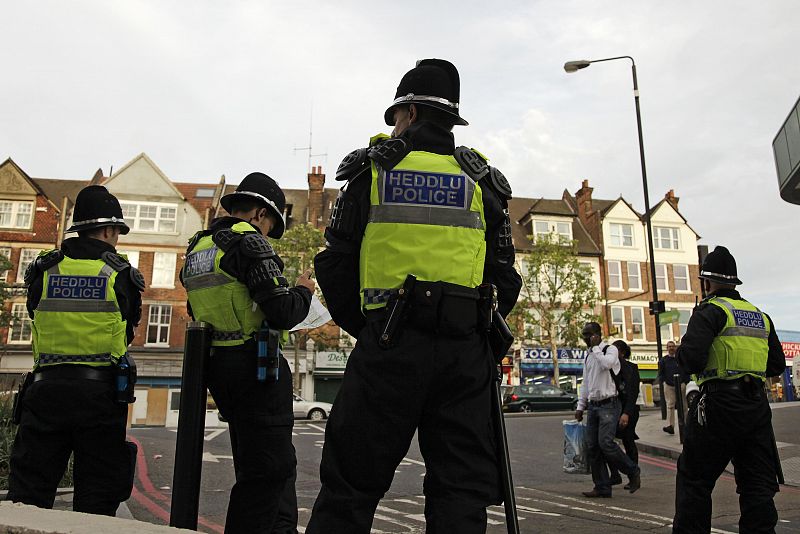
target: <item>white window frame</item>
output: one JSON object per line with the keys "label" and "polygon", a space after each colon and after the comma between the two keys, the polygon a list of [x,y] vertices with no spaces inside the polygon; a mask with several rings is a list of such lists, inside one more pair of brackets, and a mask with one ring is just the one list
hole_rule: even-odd
{"label": "white window frame", "polygon": [[139,269],[139,264],[140,252],[133,250],[118,250],[119,254],[123,254],[127,257],[128,261],[134,268]]}
{"label": "white window frame", "polygon": [[[645,313],[644,308],[640,307],[630,307],[631,315],[632,335],[634,340],[646,340]],[[637,323],[635,315],[639,314],[641,321]],[[636,327],[640,325],[640,332],[636,333]],[[633,312],[637,312],[636,314]]]}
{"label": "white window frame", "polygon": [[[21,201],[6,199],[0,200],[0,204],[10,204],[9,219],[9,225],[4,225],[0,217],[0,228],[29,230],[33,228],[33,219],[35,210],[34,201]],[[28,216],[28,225],[21,225],[17,222],[20,216]],[[21,211],[22,206],[28,206],[28,211],[25,213]]]}
{"label": "white window frame", "polygon": [[[10,265],[11,251],[12,249],[9,247],[0,247],[0,255],[5,255]],[[9,269],[4,271],[0,271],[0,281],[7,282],[10,271],[10,267]]]}
{"label": "white window frame", "polygon": [[[674,337],[673,332],[672,323],[668,323],[668,324],[660,326],[661,332],[661,337],[664,344],[669,341],[674,341]],[[665,335],[664,329],[668,330],[667,331],[667,335]]]}
{"label": "white window frame", "polygon": [[[610,306],[610,321],[613,328],[618,324],[621,326],[618,329],[618,336],[623,339],[627,338],[626,337],[625,306]],[[621,314],[621,324],[614,321],[614,310],[619,310]]]}
{"label": "white window frame", "polygon": [[[564,238],[570,241],[573,239],[572,228],[571,222],[563,221],[553,221],[538,219],[534,219],[532,226],[535,239],[536,238],[541,235],[547,235],[554,234]],[[537,229],[537,225],[547,225],[548,229],[546,231]],[[562,224],[566,229],[566,233],[559,231],[559,228]]]}
{"label": "white window frame", "polygon": [[[661,263],[656,263],[655,266],[656,278],[655,282],[658,291],[670,292],[668,281],[668,271],[667,264]],[[663,287],[658,287],[659,275],[659,268],[663,268]]]}
{"label": "white window frame", "polygon": [[[14,318],[11,324],[8,328],[8,335],[7,339],[8,344],[30,344],[32,341],[32,321],[28,314],[26,303],[22,302],[23,303],[13,303],[11,313]],[[29,335],[27,339],[13,339],[16,332],[24,332],[26,328],[26,324]]]}
{"label": "white window frame", "polygon": [[[635,248],[634,226],[633,224],[625,223],[609,223],[610,243],[612,247],[627,248]],[[625,234],[623,231],[624,227],[630,227],[630,236],[631,244],[627,246],[624,242]],[[615,237],[617,241],[615,244]],[[615,228],[617,231],[615,234]]]}
{"label": "white window frame", "polygon": [[685,323],[681,322],[681,318],[680,315],[678,321],[679,329],[679,335],[681,339],[685,334],[688,327],[688,323],[691,317],[692,313],[692,309],[688,309],[684,310],[679,310],[679,314],[689,314]]}
{"label": "white window frame", "polygon": [[[621,262],[617,260],[608,260],[607,262],[609,290],[623,290],[621,268]],[[612,281],[613,277],[611,268],[612,264],[615,264],[617,269],[617,274],[619,285],[612,285]]]}
{"label": "white window frame", "polygon": [[[641,270],[640,263],[635,261],[629,261],[625,263],[627,268],[628,290],[642,290],[641,277]],[[635,276],[636,284],[635,286],[631,283],[632,279],[631,275],[632,271],[631,266],[635,266]]]}
{"label": "white window frame", "polygon": [[[177,224],[178,204],[136,201],[120,201],[124,213],[126,208],[135,207],[135,214],[124,217],[126,222],[133,232],[152,233],[157,233],[173,235],[177,235]],[[155,216],[142,217],[142,208],[155,208]],[[153,221],[153,228],[142,228],[142,220]],[[163,216],[163,212],[170,209],[174,211],[174,217],[168,219]],[[162,223],[173,223],[172,229],[162,229]]]}
{"label": "white window frame", "polygon": [[[173,252],[154,252],[151,280],[150,288],[175,288],[175,275],[177,260],[177,254]],[[171,273],[167,282],[166,279],[166,274],[168,269],[163,266],[158,266],[158,258],[167,258],[167,257],[171,258]],[[157,269],[165,275],[165,280],[157,279]]]}
{"label": "white window frame", "polygon": [[[148,310],[148,322],[145,342],[145,346],[156,347],[154,346],[165,347],[169,346],[170,333],[172,313],[172,305],[168,304],[150,304]],[[164,317],[164,308],[168,308],[169,312],[166,324],[160,320]],[[155,337],[156,341],[152,342],[150,340],[151,328],[155,328]],[[157,341],[161,338],[163,329],[166,329],[166,342]],[[155,311],[156,315],[156,322],[153,321]]]}
{"label": "white window frame", "polygon": [[[690,293],[692,292],[690,279],[689,274],[689,269],[688,265],[684,264],[673,264],[673,279],[674,283],[673,286],[676,293]],[[677,273],[678,268],[685,269],[685,277],[679,277]],[[678,286],[679,279],[685,281],[686,289],[680,289]]]}
{"label": "white window frame", "polygon": [[[42,252],[42,249],[35,249],[23,248],[20,253],[20,257],[18,263],[18,267],[16,275],[16,283],[24,283],[24,275],[28,265],[35,260],[40,252]],[[25,262],[26,252],[32,254],[27,254],[32,257]]]}
{"label": "white window frame", "polygon": [[[662,226],[653,226],[653,232],[654,248],[665,250],[680,250],[680,233],[679,228]],[[670,234],[668,236],[662,235],[664,233]]]}

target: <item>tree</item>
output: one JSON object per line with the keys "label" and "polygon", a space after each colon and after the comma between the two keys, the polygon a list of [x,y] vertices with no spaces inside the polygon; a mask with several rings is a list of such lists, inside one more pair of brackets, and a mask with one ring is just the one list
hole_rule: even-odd
{"label": "tree", "polygon": [[553,384],[559,386],[559,373],[557,349],[559,342],[567,346],[577,346],[580,341],[580,335],[583,325],[590,320],[599,321],[599,317],[594,313],[599,294],[594,282],[591,267],[577,261],[577,241],[572,241],[554,233],[544,235],[538,235],[531,250],[521,261],[520,270],[523,282],[522,290],[510,322],[514,323],[521,337],[549,347],[553,361]]}

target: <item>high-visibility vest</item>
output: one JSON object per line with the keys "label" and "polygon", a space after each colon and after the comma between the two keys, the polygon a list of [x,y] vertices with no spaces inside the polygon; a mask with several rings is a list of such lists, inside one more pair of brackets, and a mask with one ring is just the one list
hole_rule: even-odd
{"label": "high-visibility vest", "polygon": [[712,342],[706,367],[703,372],[694,377],[698,385],[713,379],[733,380],[748,375],[765,380],[765,375],[769,348],[768,341],[771,325],[768,317],[747,301],[721,297],[713,297],[707,302],[717,306],[724,311],[727,319],[723,329]]}
{"label": "high-visibility vest", "polygon": [[35,310],[32,325],[32,345],[34,357],[34,369],[54,364],[81,364],[99,367],[115,364],[127,351],[126,321],[122,318],[114,288],[114,284],[118,273],[114,268],[102,260],[73,259],[65,256],[62,260],[49,268],[43,274],[43,286],[40,300]]}
{"label": "high-visibility vest", "polygon": [[[195,320],[209,323],[213,326],[212,346],[233,346],[240,345],[252,338],[261,325],[265,317],[258,305],[253,301],[246,286],[220,268],[220,264],[225,252],[215,244],[210,233],[201,231],[201,236],[188,251],[182,274],[182,281],[187,291],[189,300]],[[248,223],[243,221],[235,224],[230,228],[233,232],[242,234],[257,231]]]}
{"label": "high-visibility vest", "polygon": [[408,274],[412,274],[422,281],[443,281],[468,287],[476,287],[482,283],[486,249],[482,188],[462,170],[453,156],[413,150],[391,170],[386,171],[373,161],[369,217],[360,250],[360,277],[361,301],[363,309],[375,309],[384,306],[395,291],[401,287]]}

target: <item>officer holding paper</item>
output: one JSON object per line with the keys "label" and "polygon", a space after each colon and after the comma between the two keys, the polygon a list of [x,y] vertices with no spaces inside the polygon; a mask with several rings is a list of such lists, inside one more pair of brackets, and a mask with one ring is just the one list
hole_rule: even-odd
{"label": "officer holding paper", "polygon": [[60,249],[41,253],[25,272],[28,311],[33,321],[34,372],[28,374],[17,404],[15,417],[20,424],[10,459],[9,500],[52,509],[58,484],[65,472],[70,455],[74,454],[74,494],[73,507],[75,511],[113,516],[119,504],[129,497],[132,489],[136,452],[136,446],[126,441],[127,404],[134,401],[135,365],[126,351],[141,315],[141,292],[144,288],[144,278],[115,249],[119,236],[129,232],[118,200],[102,186],[92,185],[83,189],[77,196],[72,225],[66,232],[77,232],[79,236],[66,239]]}
{"label": "officer holding paper", "polygon": [[764,388],[765,377],[779,376],[785,368],[785,357],[772,320],[755,306],[744,299],[735,288],[739,283],[735,259],[725,247],[719,246],[706,257],[701,269],[700,277],[706,297],[693,313],[677,353],[678,362],[684,370],[693,373],[701,394],[689,408],[683,452],[679,458],[676,485],[676,512],[672,527],[675,533],[709,532],[711,527],[712,493],[715,483],[729,462],[733,462],[737,487],[740,498],[739,532],[774,532],[778,517],[773,498],[778,489],[779,460],[771,423],[771,412]]}
{"label": "officer holding paper", "polygon": [[454,65],[441,59],[424,59],[403,77],[383,119],[394,128],[392,136],[376,135],[367,147],[351,152],[340,165],[335,179],[345,181],[326,231],[327,248],[314,259],[317,276],[334,321],[357,339],[327,426],[320,473],[322,485],[306,533],[369,533],[377,504],[391,484],[396,467],[404,457],[416,430],[427,470],[424,481],[426,533],[483,533],[487,523],[486,506],[501,502],[498,457],[493,436],[491,388],[495,366],[487,335],[493,304],[504,317],[515,303],[522,282],[516,271],[507,202],[512,193],[507,181],[478,151],[455,145],[452,126],[468,124],[459,114],[459,75]]}

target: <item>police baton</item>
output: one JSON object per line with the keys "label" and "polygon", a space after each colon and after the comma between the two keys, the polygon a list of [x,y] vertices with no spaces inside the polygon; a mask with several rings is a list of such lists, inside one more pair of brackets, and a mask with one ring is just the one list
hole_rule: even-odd
{"label": "police baton", "polygon": [[173,477],[173,489],[170,520],[169,526],[197,530],[204,435],[206,402],[207,398],[205,379],[205,370],[211,347],[211,325],[205,322],[193,321],[187,324],[181,386],[180,405]]}
{"label": "police baton", "polygon": [[685,398],[683,394],[683,386],[680,374],[674,374],[673,379],[675,394],[675,406],[678,416],[678,427],[679,443],[683,445],[684,441],[685,419],[684,415],[685,403]]}
{"label": "police baton", "polygon": [[496,422],[495,427],[496,438],[501,450],[500,458],[501,478],[506,525],[509,534],[520,534],[515,495],[512,476],[508,443],[502,407],[501,380],[502,374],[498,365],[493,381],[494,385],[493,405]]}

